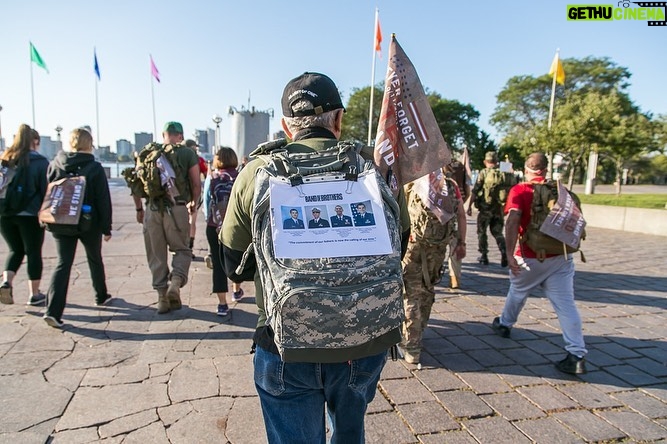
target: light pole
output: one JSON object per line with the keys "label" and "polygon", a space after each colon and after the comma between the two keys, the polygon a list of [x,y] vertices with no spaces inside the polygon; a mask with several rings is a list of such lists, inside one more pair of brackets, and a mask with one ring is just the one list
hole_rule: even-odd
{"label": "light pole", "polygon": [[[1,118],[0,120],[0,150],[4,150],[4,141],[2,137]],[[0,104],[0,114],[3,108]]]}
{"label": "light pole", "polygon": [[212,118],[213,121],[216,125],[215,133],[216,143],[216,147],[220,147],[220,139],[219,130],[222,119],[218,114],[214,114]]}
{"label": "light pole", "polygon": [[56,133],[57,131],[57,139],[60,144],[61,142],[61,133],[63,129],[60,125],[58,125],[55,128]]}

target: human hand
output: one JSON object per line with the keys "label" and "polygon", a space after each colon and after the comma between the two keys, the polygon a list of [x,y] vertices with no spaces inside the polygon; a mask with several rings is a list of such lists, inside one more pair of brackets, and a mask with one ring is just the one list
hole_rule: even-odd
{"label": "human hand", "polygon": [[103,238],[105,242],[107,242],[111,239],[112,235],[110,234],[106,235],[105,234]]}

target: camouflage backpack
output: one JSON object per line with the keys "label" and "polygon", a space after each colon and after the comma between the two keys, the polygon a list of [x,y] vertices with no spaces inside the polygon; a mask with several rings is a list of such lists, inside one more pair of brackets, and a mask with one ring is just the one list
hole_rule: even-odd
{"label": "camouflage backpack", "polygon": [[[362,159],[355,144],[341,142],[333,148],[307,153],[291,153],[281,148],[286,144],[282,141],[261,145],[252,156],[261,158],[266,163],[256,173],[252,222],[253,243],[249,246],[244,258],[254,251],[257,267],[262,283],[267,322],[274,332],[274,340],[283,361],[293,361],[309,350],[343,349],[361,346],[400,327],[403,318],[401,256],[399,207],[389,188],[371,163]],[[356,183],[363,181],[376,181],[383,208],[374,208],[376,221],[381,211],[384,216],[391,253],[382,255],[359,253],[363,246],[349,248],[345,234],[357,232],[373,234],[367,227],[319,228],[316,236],[341,230],[340,246],[350,253],[347,257],[313,257],[326,254],[328,244],[323,244],[323,249],[303,247],[316,252],[309,258],[295,258],[277,257],[274,241],[282,221],[275,216],[280,215],[281,201],[271,202],[275,186],[290,190],[296,189],[306,202],[317,203],[318,209],[332,208],[340,202],[355,202]],[[349,189],[349,196],[334,194],[322,195],[312,191],[323,184],[327,190]],[[243,261],[236,272],[243,269]],[[292,230],[297,239],[300,234]]]}
{"label": "camouflage backpack", "polygon": [[509,173],[502,172],[497,168],[487,168],[480,173],[483,174],[483,186],[478,191],[475,201],[477,208],[481,205],[486,207],[499,204],[504,205],[506,201],[509,190],[516,182],[513,175]]}
{"label": "camouflage backpack", "polygon": [[[526,245],[535,252],[539,260],[544,260],[546,255],[567,254],[580,251],[579,246],[575,248],[560,241],[540,231],[540,228],[548,216],[553,206],[558,200],[558,188],[556,182],[546,181],[544,183],[532,183],[534,191],[531,206],[531,218],[526,230],[521,237],[520,242]],[[574,201],[575,205],[581,210],[581,205],[580,200],[576,194],[568,190],[568,192]],[[580,240],[584,240],[586,236],[584,229]],[[583,262],[586,262],[582,252],[581,257]]]}
{"label": "camouflage backpack", "polygon": [[457,229],[457,220],[456,216],[458,209],[458,199],[456,199],[456,193],[455,186],[452,179],[446,179],[448,199],[446,203],[447,207],[446,212],[452,216],[447,223],[443,224],[433,212],[429,210],[418,193],[412,191],[409,184],[406,191],[408,208],[411,224],[411,234],[417,240],[432,244],[442,244],[450,239]]}
{"label": "camouflage backpack", "polygon": [[[176,150],[181,149],[181,145],[163,144],[151,142],[142,149],[136,158],[136,166],[132,168],[127,168],[123,171],[123,175],[134,196],[144,197],[154,200],[161,200],[175,198],[181,195],[187,194],[189,183],[182,171],[176,155]],[[174,181],[167,181],[165,175],[165,167],[173,170]]]}

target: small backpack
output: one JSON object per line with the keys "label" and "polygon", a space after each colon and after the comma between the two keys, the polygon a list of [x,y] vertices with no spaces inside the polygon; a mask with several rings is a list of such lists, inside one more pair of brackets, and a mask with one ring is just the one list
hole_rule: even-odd
{"label": "small backpack", "polygon": [[[169,200],[174,202],[176,198],[187,193],[188,189],[188,183],[186,175],[182,173],[180,165],[176,156],[176,150],[181,149],[181,145],[163,144],[151,142],[142,149],[137,157],[136,165],[133,172],[129,168],[123,171],[123,175],[133,194],[142,197],[146,197],[153,200]],[[141,184],[143,191],[139,189]]]}
{"label": "small backpack", "polygon": [[497,168],[488,168],[483,171],[484,176],[484,180],[482,188],[478,192],[475,202],[477,204],[487,207],[497,205],[504,205],[506,201],[509,190],[515,183],[514,176],[509,173],[502,172]]}
{"label": "small backpack", "polygon": [[446,212],[452,216],[444,225],[439,218],[430,210],[418,193],[413,191],[408,188],[407,194],[408,200],[407,204],[411,223],[411,234],[416,240],[431,244],[442,244],[450,239],[457,229],[457,220],[456,216],[458,209],[458,199],[456,199],[456,191],[452,179],[444,179],[447,186],[447,192],[445,205]]}
{"label": "small backpack", "polygon": [[2,160],[0,167],[0,215],[5,216],[10,216],[15,215],[24,210],[29,201],[28,189],[27,182],[28,176],[27,172],[28,166],[10,166],[6,160]]}
{"label": "small backpack", "polygon": [[[371,163],[359,156],[359,147],[351,143],[342,142],[330,149],[305,153],[290,153],[282,148],[285,140],[262,144],[252,155],[264,159],[265,165],[256,172],[252,224],[253,241],[244,255],[244,260],[254,253],[263,288],[267,323],[274,331],[274,341],[283,361],[295,361],[307,350],[339,350],[361,346],[400,327],[404,316],[402,297],[401,242],[399,207],[389,188]],[[373,205],[377,226],[289,230],[289,235],[282,231],[281,208],[285,201],[271,201],[277,188],[298,194],[303,203],[301,215],[316,207],[324,213],[339,204],[351,209],[355,207],[361,189],[376,187],[379,204]],[[294,248],[301,247],[304,257],[282,257],[274,240],[282,234],[293,240]],[[376,236],[386,237],[387,254],[370,254]],[[310,234],[320,240],[308,241],[303,235]],[[243,260],[236,272],[240,274],[245,264]],[[351,238],[356,235],[357,245],[351,245]],[[348,255],[333,252],[337,248]]]}
{"label": "small backpack", "polygon": [[[521,237],[520,242],[527,245],[532,250],[536,253],[538,260],[543,261],[547,255],[567,254],[580,251],[580,242],[587,236],[584,228],[582,227],[577,246],[573,247],[541,231],[542,226],[549,215],[552,209],[558,200],[558,187],[557,182],[549,181],[544,182],[532,184],[534,191],[531,206],[531,218],[526,230]],[[567,190],[579,211],[581,211],[581,202],[577,195],[571,191]],[[583,262],[586,262],[582,252],[581,257]]]}
{"label": "small backpack", "polygon": [[223,171],[224,172],[212,172],[212,177],[209,189],[209,196],[207,220],[207,225],[216,227],[219,232],[226,213],[233,184],[235,180],[235,176]]}

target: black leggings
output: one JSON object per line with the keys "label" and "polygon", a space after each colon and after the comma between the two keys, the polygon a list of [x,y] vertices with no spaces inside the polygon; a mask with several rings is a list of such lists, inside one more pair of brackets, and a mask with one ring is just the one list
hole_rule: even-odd
{"label": "black leggings", "polygon": [[212,293],[224,293],[228,292],[228,286],[227,277],[224,271],[220,257],[220,253],[218,235],[216,227],[208,226],[207,224],[206,230],[206,234],[209,245],[209,253],[210,251],[213,266],[212,279]]}
{"label": "black leggings", "polygon": [[16,273],[20,267],[25,256],[27,256],[27,271],[29,280],[41,280],[43,267],[42,254],[42,247],[44,239],[44,229],[40,226],[37,216],[2,216],[0,219],[0,231],[7,244],[9,249],[9,253],[6,260],[4,270]]}

